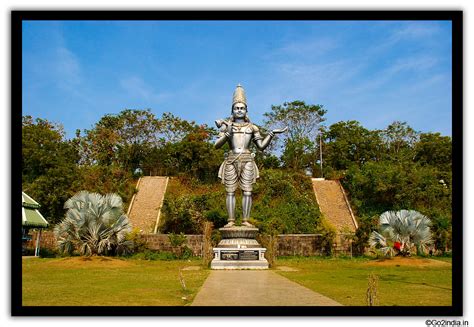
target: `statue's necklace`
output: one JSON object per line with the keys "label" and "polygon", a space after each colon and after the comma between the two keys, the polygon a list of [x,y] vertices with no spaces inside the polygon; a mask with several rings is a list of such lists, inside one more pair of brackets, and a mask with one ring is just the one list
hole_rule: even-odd
{"label": "statue's necklace", "polygon": [[236,127],[241,128],[249,125],[249,123],[248,122],[240,123],[232,122],[232,125]]}

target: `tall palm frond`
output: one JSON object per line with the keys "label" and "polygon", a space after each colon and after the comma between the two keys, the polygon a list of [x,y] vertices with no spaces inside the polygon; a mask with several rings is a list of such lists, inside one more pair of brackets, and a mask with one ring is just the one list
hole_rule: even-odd
{"label": "tall palm frond", "polygon": [[369,239],[369,245],[372,247],[379,249],[382,253],[383,255],[388,256],[393,256],[394,252],[394,250],[392,246],[390,246],[385,236],[381,234],[376,231],[373,231],[370,236]]}

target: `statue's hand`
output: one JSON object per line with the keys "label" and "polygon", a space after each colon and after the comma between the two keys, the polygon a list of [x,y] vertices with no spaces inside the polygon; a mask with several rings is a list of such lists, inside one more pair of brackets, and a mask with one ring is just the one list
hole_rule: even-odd
{"label": "statue's hand", "polygon": [[222,119],[217,119],[219,120],[215,120],[215,123],[218,128],[227,128],[230,124],[230,122],[226,120]]}
{"label": "statue's hand", "polygon": [[277,134],[286,132],[288,129],[288,127],[286,127],[282,129],[276,129],[272,130],[272,133]]}
{"label": "statue's hand", "polygon": [[219,120],[215,120],[215,123],[218,128],[222,128],[221,127],[224,122],[223,120],[217,119]]}
{"label": "statue's hand", "polygon": [[233,134],[232,129],[232,124],[230,124],[226,125],[227,129],[226,127],[225,134],[227,134],[227,136],[231,136]]}

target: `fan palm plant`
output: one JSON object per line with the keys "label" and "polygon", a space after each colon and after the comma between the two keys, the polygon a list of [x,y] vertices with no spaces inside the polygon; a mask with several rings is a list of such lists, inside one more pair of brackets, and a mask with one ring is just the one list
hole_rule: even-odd
{"label": "fan palm plant", "polygon": [[86,191],[80,191],[64,203],[64,208],[68,210],[63,221],[56,226],[55,230],[59,251],[63,253],[72,254],[74,250],[78,250],[81,255],[91,256],[92,255],[101,255],[120,254],[127,253],[132,245],[126,238],[131,229],[128,218],[123,211],[123,204],[121,198],[116,194],[108,194],[104,196],[96,193],[90,193]]}
{"label": "fan palm plant", "polygon": [[430,227],[431,223],[430,219],[415,210],[402,210],[398,211],[389,211],[385,212],[380,216],[379,225],[380,233],[374,230],[369,239],[369,246],[380,249],[385,256],[392,256],[396,250],[403,256],[409,255],[411,251],[415,246],[418,254],[424,253],[427,249],[427,246],[432,243]]}

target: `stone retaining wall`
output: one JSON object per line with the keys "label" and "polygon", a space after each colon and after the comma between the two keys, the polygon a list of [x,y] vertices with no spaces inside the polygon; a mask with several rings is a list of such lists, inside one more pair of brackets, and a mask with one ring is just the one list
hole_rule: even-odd
{"label": "stone retaining wall", "polygon": [[[172,253],[173,249],[171,245],[167,234],[144,234],[143,237],[146,241],[147,246],[150,250],[163,251],[168,251]],[[186,235],[187,239],[186,246],[191,249],[193,255],[197,256],[201,256],[202,252],[202,245],[203,235]]]}
{"label": "stone retaining wall", "polygon": [[[285,234],[283,235],[278,235],[277,244],[277,255],[282,256],[294,256],[292,255],[305,256],[324,255],[326,252],[322,245],[323,237],[319,234]],[[143,237],[146,241],[147,247],[151,250],[172,252],[173,250],[169,241],[168,235],[164,234],[144,234]],[[332,253],[349,255],[351,252],[351,243],[349,238],[344,234],[337,234],[336,241],[332,248]],[[187,241],[186,246],[192,250],[194,256],[202,256],[203,240],[203,235],[187,235]],[[52,231],[43,231],[41,238],[41,248],[55,249],[57,245],[54,235]],[[36,233],[32,232],[33,239],[27,243],[29,248],[34,248],[36,240]]]}
{"label": "stone retaining wall", "polygon": [[[277,256],[304,256],[325,255],[327,252],[323,245],[323,236],[320,234],[286,234],[282,235],[278,235],[277,246]],[[336,237],[336,242],[332,246],[331,252],[334,254],[344,254],[349,255],[351,252],[351,243],[346,234],[338,234]]]}

